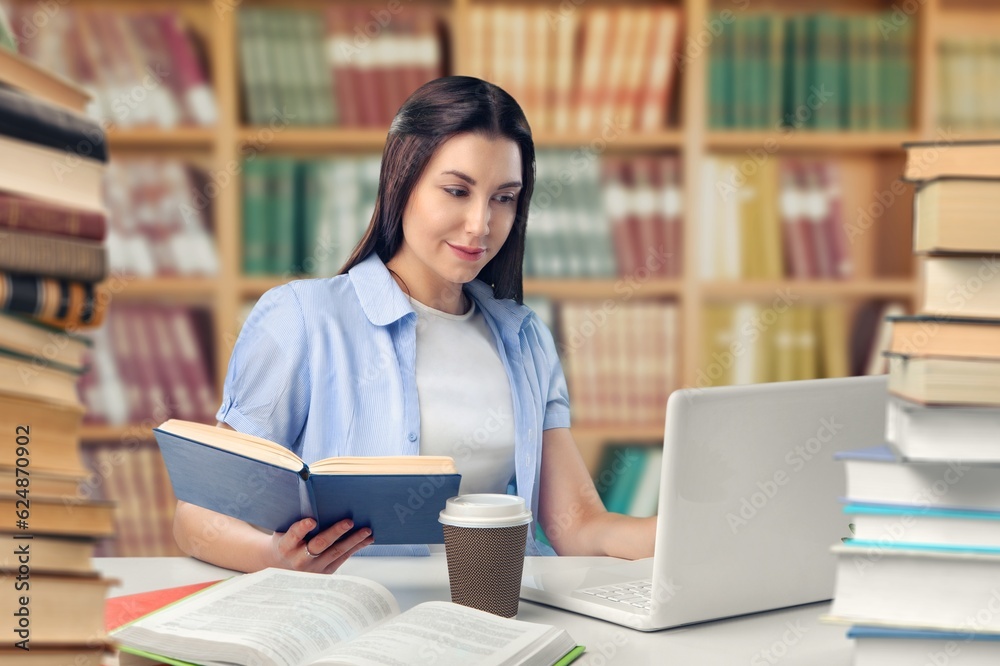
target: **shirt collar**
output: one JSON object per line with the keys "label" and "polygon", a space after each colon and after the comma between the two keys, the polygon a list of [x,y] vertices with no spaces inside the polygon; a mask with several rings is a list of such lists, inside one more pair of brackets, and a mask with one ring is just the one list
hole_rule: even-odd
{"label": "shirt collar", "polygon": [[[379,326],[389,325],[414,311],[406,296],[393,279],[385,265],[376,253],[372,252],[347,272],[352,283],[364,313],[372,324]],[[487,316],[497,321],[501,328],[519,330],[530,310],[525,306],[519,305],[512,299],[495,299],[492,288],[481,280],[475,279],[465,285],[464,289]]]}

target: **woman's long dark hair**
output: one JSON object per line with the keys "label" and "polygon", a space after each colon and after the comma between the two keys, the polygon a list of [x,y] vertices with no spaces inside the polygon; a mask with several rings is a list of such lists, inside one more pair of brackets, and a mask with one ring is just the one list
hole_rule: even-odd
{"label": "woman's long dark hair", "polygon": [[369,227],[340,272],[345,273],[374,251],[383,262],[389,262],[403,242],[402,216],[414,186],[437,148],[452,136],[462,133],[476,133],[492,140],[504,138],[514,141],[520,148],[522,167],[522,187],[511,232],[501,249],[480,271],[478,278],[491,285],[497,298],[510,298],[521,304],[523,295],[522,269],[527,215],[535,178],[535,153],[530,128],[521,107],[509,94],[494,84],[469,76],[450,76],[436,79],[421,86],[404,103],[391,123],[382,157],[377,198]]}

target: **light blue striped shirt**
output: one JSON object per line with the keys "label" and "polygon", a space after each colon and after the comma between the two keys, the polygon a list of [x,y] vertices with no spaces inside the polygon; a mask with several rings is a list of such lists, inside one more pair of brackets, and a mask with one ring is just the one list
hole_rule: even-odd
{"label": "light blue striped shirt", "polygon": [[[333,456],[420,455],[420,425],[415,370],[417,317],[407,297],[374,252],[344,275],[331,278],[298,280],[269,290],[255,305],[241,330],[230,359],[218,419],[242,432],[269,439],[289,448],[307,462]],[[465,285],[463,290],[477,303],[493,335],[512,389],[515,436],[515,489],[537,517],[543,429],[570,427],[568,390],[551,332],[530,309],[511,300],[495,299],[491,287],[477,279]],[[376,544],[360,552],[371,555],[420,555],[428,553],[426,546],[380,546]],[[527,555],[552,555],[555,551],[535,539],[530,529],[526,551]]]}

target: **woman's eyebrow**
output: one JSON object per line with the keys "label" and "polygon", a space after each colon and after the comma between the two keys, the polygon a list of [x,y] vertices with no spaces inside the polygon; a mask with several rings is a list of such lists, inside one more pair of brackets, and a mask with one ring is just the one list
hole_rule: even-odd
{"label": "woman's eyebrow", "polygon": [[[441,173],[441,175],[454,175],[464,180],[471,185],[475,186],[477,183],[475,179],[457,170],[448,170]],[[501,185],[496,189],[501,189],[511,187],[522,187],[521,181],[510,181]]]}

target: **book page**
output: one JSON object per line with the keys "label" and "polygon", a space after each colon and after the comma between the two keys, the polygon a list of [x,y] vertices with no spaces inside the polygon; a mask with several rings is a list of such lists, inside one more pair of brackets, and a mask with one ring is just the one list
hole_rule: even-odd
{"label": "book page", "polygon": [[311,463],[309,469],[311,474],[415,474],[432,475],[457,473],[453,458],[446,456],[384,456],[346,457],[325,458]]}
{"label": "book page", "polygon": [[[423,664],[438,666],[466,666],[473,663],[482,666],[510,663],[523,663],[525,657],[551,642],[544,637],[557,630],[550,626],[502,618],[488,613],[445,602],[425,602],[397,616],[348,643],[341,644],[312,663],[316,666],[350,665],[355,666],[412,666]],[[559,656],[567,652],[576,645],[565,632],[557,632],[563,644],[555,650]]]}
{"label": "book page", "polygon": [[202,663],[218,662],[245,663],[249,657],[258,663],[292,666],[308,663],[340,642],[355,637],[368,628],[399,612],[398,603],[386,589],[373,581],[353,576],[316,574],[275,569],[267,569],[232,579],[125,627],[113,635],[115,639],[128,646],[181,660]]}

